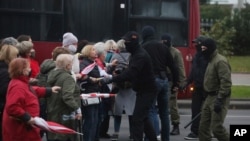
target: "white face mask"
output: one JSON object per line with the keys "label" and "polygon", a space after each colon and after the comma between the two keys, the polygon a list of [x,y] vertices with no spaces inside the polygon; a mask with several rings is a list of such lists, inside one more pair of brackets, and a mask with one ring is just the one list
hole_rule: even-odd
{"label": "white face mask", "polygon": [[68,48],[71,52],[72,53],[74,54],[77,50],[77,47],[74,45],[69,45]]}

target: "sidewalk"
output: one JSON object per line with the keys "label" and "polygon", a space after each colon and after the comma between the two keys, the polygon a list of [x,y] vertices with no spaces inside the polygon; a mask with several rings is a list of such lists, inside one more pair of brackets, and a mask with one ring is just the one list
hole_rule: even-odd
{"label": "sidewalk", "polygon": [[[232,73],[232,84],[235,85],[239,85],[250,86],[250,74],[234,73]],[[229,109],[250,109],[250,99],[231,99],[229,107]],[[186,108],[191,109],[191,99],[178,99],[178,104],[179,108]]]}
{"label": "sidewalk", "polygon": [[[229,107],[229,109],[248,109],[249,111],[250,107],[250,99],[231,99]],[[178,99],[177,104],[178,102],[178,107],[181,108],[187,109],[191,109],[191,99]]]}

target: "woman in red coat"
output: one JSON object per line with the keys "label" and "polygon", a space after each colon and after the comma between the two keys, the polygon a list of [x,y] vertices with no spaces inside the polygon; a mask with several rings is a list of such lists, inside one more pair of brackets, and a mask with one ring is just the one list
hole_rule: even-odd
{"label": "woman in red coat", "polygon": [[34,122],[34,117],[39,116],[39,105],[38,98],[51,95],[52,92],[57,93],[61,87],[56,86],[49,88],[30,86],[28,82],[29,82],[29,77],[31,69],[30,70],[30,65],[27,59],[19,58],[15,58],[17,59],[12,60],[9,66],[9,73],[11,80],[9,84],[7,93],[6,102],[3,115],[3,133],[2,131],[4,141],[41,141],[40,133],[40,129],[33,126]]}

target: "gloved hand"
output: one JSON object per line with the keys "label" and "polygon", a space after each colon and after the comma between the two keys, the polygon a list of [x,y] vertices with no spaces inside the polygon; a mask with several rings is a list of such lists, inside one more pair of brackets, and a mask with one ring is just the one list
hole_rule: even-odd
{"label": "gloved hand", "polygon": [[187,81],[183,81],[185,82],[180,83],[179,88],[181,91],[185,90],[188,86],[189,85]]}
{"label": "gloved hand", "polygon": [[217,113],[221,112],[223,104],[222,99],[223,98],[218,98],[215,100],[214,107],[214,111]]}
{"label": "gloved hand", "polygon": [[100,83],[99,81],[100,85],[103,85],[108,84],[112,82],[112,78],[108,77],[103,77],[105,78],[100,79]]}

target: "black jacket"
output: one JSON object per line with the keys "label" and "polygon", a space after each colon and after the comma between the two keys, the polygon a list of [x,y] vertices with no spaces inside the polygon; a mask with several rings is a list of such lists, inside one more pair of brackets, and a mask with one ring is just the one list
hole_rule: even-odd
{"label": "black jacket", "polygon": [[[82,81],[81,79],[80,82],[79,81],[80,85],[81,92],[86,93],[96,92],[100,92],[101,91],[100,87],[98,83],[94,83],[88,78],[89,79]],[[83,59],[80,63],[80,69],[81,71],[86,67],[95,62],[87,58],[83,58]],[[89,72],[88,77],[100,78],[98,77],[100,77],[100,73],[97,64],[93,69],[93,70]]]}
{"label": "black jacket", "polygon": [[208,63],[207,58],[206,60],[204,56],[203,56],[201,52],[197,52],[193,60],[192,65],[191,71],[189,77],[188,76],[188,81],[187,83],[189,84],[193,82],[195,87],[202,88],[203,86],[204,76]]}
{"label": "black jacket", "polygon": [[0,110],[3,110],[4,104],[5,106],[6,98],[6,97],[8,85],[10,81],[10,79],[8,71],[8,66],[4,61],[0,61]]}
{"label": "black jacket", "polygon": [[153,64],[154,64],[153,70],[155,75],[160,75],[161,72],[165,72],[167,74],[166,68],[168,67],[170,70],[173,76],[173,85],[175,86],[179,85],[176,83],[180,81],[179,80],[178,70],[175,64],[172,56],[168,47],[164,45],[164,44],[157,40],[155,40],[153,36],[151,36],[145,39],[144,40],[142,44],[142,48],[144,48],[150,56]]}
{"label": "black jacket", "polygon": [[114,77],[113,78],[113,82],[119,82],[128,81],[132,82],[132,87],[135,91],[139,92],[148,91],[155,91],[156,89],[156,87],[154,77],[153,68],[152,63],[150,57],[145,50],[138,45],[137,44],[131,53],[131,56],[128,68],[119,75]]}

